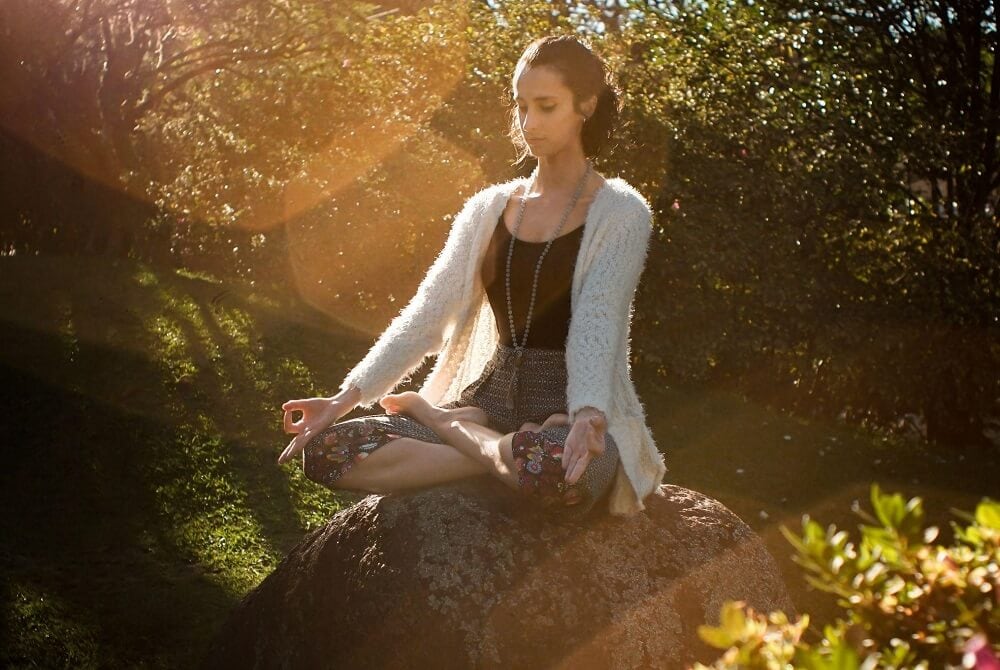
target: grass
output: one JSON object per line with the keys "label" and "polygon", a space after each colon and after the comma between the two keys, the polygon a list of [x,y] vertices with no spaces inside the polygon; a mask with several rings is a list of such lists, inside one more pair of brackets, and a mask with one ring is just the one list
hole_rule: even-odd
{"label": "grass", "polygon": [[[338,496],[304,479],[297,463],[277,467],[275,459],[285,443],[279,407],[288,398],[331,392],[371,342],[370,335],[346,332],[309,310],[281,308],[281,301],[241,285],[221,283],[206,276],[93,259],[0,258],[0,365],[6,457],[0,476],[0,667],[175,667],[195,666],[229,610],[271,571],[293,545],[357,496]],[[851,502],[866,502],[869,481],[879,481],[884,489],[925,496],[928,511],[946,519],[949,505],[969,510],[994,484],[996,455],[933,451],[836,426],[809,423],[725,393],[674,389],[637,369],[639,387],[657,440],[668,455],[668,481],[709,493],[733,509],[762,535],[781,565],[801,610],[833,612],[823,596],[807,591],[777,525],[797,526],[802,514],[851,528]]]}
{"label": "grass", "polygon": [[4,599],[0,667],[191,667],[229,610],[272,569],[300,538],[352,500],[307,482],[293,464],[278,467],[274,461],[286,439],[281,430],[279,405],[287,398],[332,390],[347,362],[368,344],[360,337],[339,339],[317,315],[295,320],[252,291],[180,274],[159,272],[131,264],[107,265],[97,260],[8,258],[0,266],[0,299],[4,306],[0,340],[7,459],[0,477],[0,598]]}

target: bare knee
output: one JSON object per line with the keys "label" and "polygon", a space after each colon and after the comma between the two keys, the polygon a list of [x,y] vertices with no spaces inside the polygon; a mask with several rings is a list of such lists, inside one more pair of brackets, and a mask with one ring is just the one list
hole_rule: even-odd
{"label": "bare knee", "polygon": [[508,467],[514,467],[514,450],[513,446],[514,440],[514,433],[508,433],[497,441],[497,446],[500,452],[500,456]]}
{"label": "bare knee", "polygon": [[499,455],[507,471],[510,475],[505,482],[512,487],[516,487],[516,466],[512,451],[512,442],[514,433],[509,433],[500,437],[497,444]]}

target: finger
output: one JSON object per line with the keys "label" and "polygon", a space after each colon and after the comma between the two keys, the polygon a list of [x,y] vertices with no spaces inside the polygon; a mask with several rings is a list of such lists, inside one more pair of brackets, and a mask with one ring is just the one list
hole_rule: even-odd
{"label": "finger", "polygon": [[607,432],[607,424],[606,420],[600,417],[593,417],[590,423],[593,427],[594,432],[602,441],[605,437]]}
{"label": "finger", "polygon": [[287,433],[296,433],[299,431],[295,429],[295,424],[293,421],[293,410],[287,408],[284,413],[283,419],[284,431]]}
{"label": "finger", "polygon": [[602,434],[594,434],[592,433],[587,441],[587,445],[588,457],[594,457],[602,455],[606,449],[606,437]]}
{"label": "finger", "polygon": [[301,433],[291,440],[279,458],[278,463],[281,464],[287,462],[296,456],[304,447],[308,441],[308,437],[309,431]]}
{"label": "finger", "polygon": [[289,400],[282,405],[282,409],[288,411],[298,409],[302,409],[303,400]]}
{"label": "finger", "polygon": [[569,467],[569,463],[573,456],[573,444],[567,436],[566,441],[563,445],[563,453],[559,463],[562,467],[563,470]]}
{"label": "finger", "polygon": [[575,447],[576,441],[571,439],[568,437],[565,443],[562,458],[562,468],[568,473],[575,463],[578,458],[578,451]]}
{"label": "finger", "polygon": [[602,455],[606,448],[606,441],[605,422],[598,417],[594,417],[589,421],[592,428],[589,432],[587,443],[587,448],[590,454],[597,456]]}
{"label": "finger", "polygon": [[572,469],[567,472],[566,483],[571,485],[576,483],[583,474],[590,460],[589,455],[585,455],[576,461]]}
{"label": "finger", "polygon": [[283,464],[287,461],[288,454],[292,446],[292,442],[289,442],[279,456],[277,460],[278,465]]}
{"label": "finger", "polygon": [[294,458],[298,450],[298,440],[300,436],[296,436],[288,445],[279,459],[279,465],[287,462]]}
{"label": "finger", "polygon": [[279,456],[278,459],[278,464],[284,464],[289,459],[289,455],[294,444],[294,438],[288,444]]}

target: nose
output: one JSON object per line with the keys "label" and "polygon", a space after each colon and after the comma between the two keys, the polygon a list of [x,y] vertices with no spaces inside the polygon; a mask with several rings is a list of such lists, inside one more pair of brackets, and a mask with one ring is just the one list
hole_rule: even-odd
{"label": "nose", "polygon": [[537,115],[533,114],[529,115],[526,111],[521,118],[521,124],[522,134],[529,136],[534,134],[535,127],[537,124],[533,121]]}

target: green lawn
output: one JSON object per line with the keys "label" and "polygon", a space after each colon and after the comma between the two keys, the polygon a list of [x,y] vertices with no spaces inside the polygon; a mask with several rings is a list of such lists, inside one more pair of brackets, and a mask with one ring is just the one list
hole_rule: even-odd
{"label": "green lawn", "polygon": [[[224,284],[209,278],[93,259],[0,258],[0,372],[4,379],[2,425],[7,455],[0,476],[0,596],[3,600],[0,657],[2,667],[192,667],[229,611],[302,536],[358,497],[334,494],[304,479],[297,463],[277,467],[275,459],[287,440],[281,429],[280,403],[289,398],[331,392],[371,343],[370,335],[348,332],[318,314],[297,307],[295,313],[245,285]],[[797,529],[801,514],[852,528],[851,501],[866,503],[869,482],[924,498],[933,521],[947,522],[949,506],[969,509],[995,485],[996,457],[952,451],[939,454],[836,426],[812,424],[768,410],[730,394],[683,391],[635,371],[656,438],[668,455],[669,481],[708,493],[729,506],[762,534],[783,567],[800,608],[825,612],[830,604],[805,588],[777,528],[782,522]]]}

